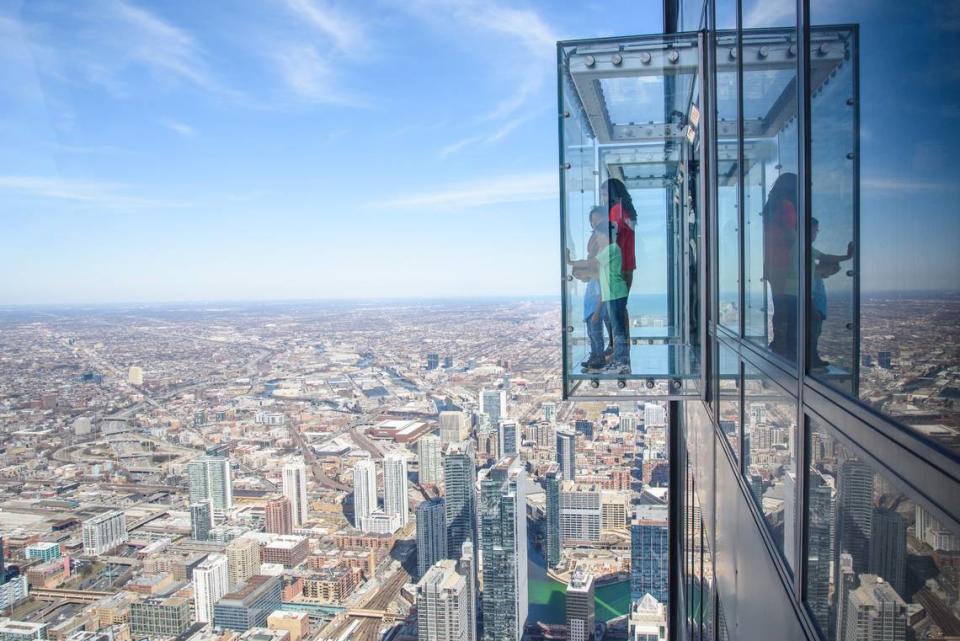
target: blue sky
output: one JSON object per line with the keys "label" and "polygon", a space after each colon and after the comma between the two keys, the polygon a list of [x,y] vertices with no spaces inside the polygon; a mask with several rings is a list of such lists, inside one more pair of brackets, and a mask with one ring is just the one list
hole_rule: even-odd
{"label": "blue sky", "polygon": [[[518,2],[470,0],[248,0],[233,2],[118,0],[12,0],[0,8],[0,304],[352,297],[559,294],[555,40],[661,31],[660,2]],[[816,0],[811,7],[815,23],[859,23],[861,39],[861,252],[863,290],[957,289],[960,179],[956,151],[960,146],[960,76],[943,62],[960,56],[960,10],[951,4]],[[842,252],[849,237],[849,212],[819,210],[822,250]],[[770,24],[792,21],[793,2],[763,2],[745,6],[746,22]],[[656,271],[642,264],[638,292],[657,289]],[[656,260],[655,253],[640,238],[640,260]],[[834,140],[841,165],[847,142]]]}
{"label": "blue sky", "polygon": [[234,3],[130,0],[56,1],[9,2],[0,13],[0,218],[4,230],[0,266],[0,304],[235,299],[538,294],[558,292],[558,237],[555,43],[556,39],[660,31],[659,3],[543,3],[425,0],[328,1],[324,0],[252,0]]}

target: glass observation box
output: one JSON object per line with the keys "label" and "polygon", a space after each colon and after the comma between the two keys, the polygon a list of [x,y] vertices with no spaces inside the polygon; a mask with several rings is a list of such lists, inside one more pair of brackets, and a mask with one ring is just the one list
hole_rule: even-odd
{"label": "glass observation box", "polygon": [[[690,33],[562,42],[558,44],[564,391],[565,398],[702,398],[707,387],[703,349],[716,330],[708,325],[712,317],[729,332],[771,349],[799,342],[797,333],[804,306],[799,304],[800,226],[806,223],[794,214],[793,230],[771,244],[767,201],[782,194],[785,183],[797,184],[797,42],[793,30],[764,29],[745,32],[741,43],[734,32]],[[834,169],[827,215],[841,221],[852,241],[857,230],[856,165],[856,101],[849,91],[837,90],[842,131],[832,131]],[[852,56],[852,31],[822,29],[810,38],[816,52],[810,75],[814,87],[825,85]],[[845,308],[841,337],[830,336],[829,344],[855,350],[858,311]],[[784,286],[769,279],[770,264],[793,261],[795,288],[785,300]],[[857,354],[851,353],[837,365],[827,375],[853,380]],[[845,290],[855,294],[857,271],[847,268]],[[783,330],[786,312],[793,312],[792,337]],[[775,246],[780,255],[763,255]]]}

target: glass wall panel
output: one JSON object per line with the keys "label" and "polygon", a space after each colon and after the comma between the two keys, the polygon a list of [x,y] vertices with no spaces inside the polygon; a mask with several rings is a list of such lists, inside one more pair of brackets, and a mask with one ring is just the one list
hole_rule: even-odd
{"label": "glass wall panel", "polygon": [[795,438],[797,409],[795,401],[768,378],[751,366],[744,363],[743,467],[752,495],[760,507],[775,542],[787,561],[787,565],[792,571],[795,554],[795,542],[797,482],[797,469],[795,449]]}
{"label": "glass wall panel", "polygon": [[738,461],[740,457],[740,370],[739,359],[736,353],[726,345],[720,344],[719,357],[720,374],[718,378],[719,425]]}
{"label": "glass wall panel", "polygon": [[747,336],[791,363],[795,362],[798,339],[799,249],[798,244],[797,176],[798,156],[797,131],[797,62],[796,3],[791,0],[754,0],[743,4],[742,66],[743,82],[741,99],[744,135],[744,160],[745,308],[743,312]]}
{"label": "glass wall panel", "polygon": [[[915,429],[955,453],[960,453],[960,304],[960,219],[955,208],[960,190],[960,166],[955,155],[960,147],[960,74],[953,72],[960,55],[960,6],[956,2],[879,0],[869,3],[811,2],[811,21],[814,31],[833,25],[851,25],[859,33],[859,75],[847,64],[823,86],[812,86],[812,215],[820,220],[820,232],[813,248],[833,254],[845,254],[849,241],[854,240],[853,257],[834,275],[825,279],[827,316],[820,338],[820,355],[829,365],[813,374],[856,396],[875,409]],[[851,133],[837,129],[849,125],[852,111],[845,102],[859,87],[859,119]],[[859,372],[850,373],[855,380],[831,377],[832,368],[856,370],[852,358],[859,360]],[[849,281],[848,269],[860,275],[859,301]],[[852,320],[855,331],[845,336],[843,322]],[[858,167],[846,159],[846,152],[857,152]],[[850,228],[859,214],[859,240]]]}
{"label": "glass wall panel", "polygon": [[696,34],[569,42],[561,45],[561,104],[564,113],[561,144],[563,167],[564,289],[566,314],[564,367],[568,392],[581,396],[607,393],[614,382],[623,393],[655,395],[665,386],[671,394],[697,393],[683,382],[699,381],[700,330],[699,317],[700,267],[698,263],[701,222],[699,70],[701,56]]}
{"label": "glass wall panel", "polygon": [[808,353],[810,372],[850,394],[856,385],[859,281],[853,266],[857,220],[855,185],[858,164],[855,126],[857,119],[856,84],[857,66],[856,31],[851,29],[821,28],[811,34],[811,164],[810,279]]}
{"label": "glass wall panel", "polygon": [[[596,141],[582,108],[574,98],[576,94],[568,78],[563,78],[564,89],[561,94],[562,143],[561,147],[563,184],[565,249],[568,261],[588,254],[588,243],[593,231],[590,220],[590,212],[600,202],[597,194],[598,184],[594,171],[595,165]],[[590,289],[590,279],[585,277],[585,271],[569,268],[566,286],[566,314],[568,327],[572,327],[574,332],[567,331],[567,352],[564,356],[566,362],[573,362],[579,353],[578,346],[585,341],[584,312],[595,292]]]}
{"label": "glass wall panel", "polygon": [[960,614],[957,610],[959,545],[958,533],[937,519],[933,513],[838,437],[826,425],[810,420],[810,465],[808,472],[807,584],[805,601],[826,641],[933,639],[956,638],[960,633]]}
{"label": "glass wall panel", "polygon": [[716,47],[717,135],[716,146],[717,192],[718,296],[718,323],[739,334],[739,306],[740,275],[739,268],[740,242],[739,204],[738,93],[738,69],[737,60],[739,56],[736,33],[725,32],[717,34]]}

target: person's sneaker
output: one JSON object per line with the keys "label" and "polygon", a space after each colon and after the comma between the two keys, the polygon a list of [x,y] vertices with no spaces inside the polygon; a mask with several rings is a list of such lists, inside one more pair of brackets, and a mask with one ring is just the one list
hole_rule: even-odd
{"label": "person's sneaker", "polygon": [[631,368],[629,364],[615,363],[609,363],[604,369],[605,372],[618,375],[627,375],[631,374]]}
{"label": "person's sneaker", "polygon": [[583,371],[588,372],[598,372],[604,370],[605,366],[605,361],[597,359],[599,360],[589,360],[584,363],[583,367]]}
{"label": "person's sneaker", "polygon": [[811,367],[818,369],[825,369],[830,366],[830,362],[823,359],[818,355],[811,358]]}

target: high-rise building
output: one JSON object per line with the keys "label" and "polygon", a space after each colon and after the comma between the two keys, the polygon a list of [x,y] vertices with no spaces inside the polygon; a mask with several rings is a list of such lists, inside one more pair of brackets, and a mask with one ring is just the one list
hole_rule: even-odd
{"label": "high-rise building", "polygon": [[442,480],[441,438],[431,434],[420,438],[417,444],[418,450],[419,483],[423,484],[439,484]]}
{"label": "high-rise building", "polygon": [[906,543],[906,524],[898,512],[891,508],[875,508],[873,512],[870,559],[870,573],[883,579],[900,595],[906,594],[905,587],[907,550]]}
{"label": "high-rise building", "polygon": [[544,402],[541,407],[543,414],[543,420],[551,423],[556,421],[557,411],[557,404],[553,402]]}
{"label": "high-rise building", "polygon": [[642,505],[637,508],[635,519],[631,526],[631,597],[634,602],[643,598],[645,594],[650,594],[660,603],[668,604],[669,578],[669,508],[664,505]]}
{"label": "high-rise building", "polygon": [[417,619],[418,641],[469,641],[468,603],[469,595],[465,577],[458,573],[454,560],[443,559],[428,569],[416,586]]}
{"label": "high-rise building", "polygon": [[591,485],[579,485],[572,481],[563,481],[560,493],[560,538],[562,543],[573,542],[589,542],[594,543],[599,542],[602,528],[602,513],[601,492],[598,487]]}
{"label": "high-rise building", "polygon": [[190,626],[190,605],[187,599],[176,597],[167,598],[149,598],[133,602],[130,607],[129,626],[132,634],[152,637],[177,637]]}
{"label": "high-rise building", "polygon": [[444,456],[444,475],[447,540],[447,554],[455,556],[462,547],[464,542],[471,541],[476,547],[476,464],[472,448],[468,442],[449,446]]}
{"label": "high-rise building", "polygon": [[833,561],[833,547],[835,528],[835,492],[832,478],[815,471],[809,475],[809,511],[807,569],[809,578],[807,590],[807,602],[816,621],[827,630],[829,624],[831,607],[829,591]]}
{"label": "high-rise building", "polygon": [[619,428],[622,432],[631,434],[636,431],[637,425],[637,416],[632,413],[622,413],[619,418]]}
{"label": "high-rise building", "polygon": [[128,371],[128,383],[133,385],[142,386],[143,384],[143,371],[141,367],[137,366],[131,366]]}
{"label": "high-rise building", "polygon": [[289,535],[293,533],[293,516],[291,502],[287,496],[279,496],[268,500],[265,505],[265,532],[283,535]]}
{"label": "high-rise building", "polygon": [[210,502],[215,515],[220,516],[233,508],[232,482],[230,462],[228,458],[220,456],[203,456],[189,463],[188,468],[188,473],[190,488],[190,503]]}
{"label": "high-rise building", "polygon": [[467,608],[468,630],[467,641],[476,641],[477,635],[478,586],[477,573],[477,561],[473,542],[467,541],[462,546],[460,558],[457,564],[457,570],[465,579],[467,590]]}
{"label": "high-rise building", "polygon": [[[25,550],[26,558],[31,560],[36,559],[45,562],[59,558],[61,558],[62,553],[60,544],[56,542],[39,542],[28,546]],[[4,572],[2,566],[0,566],[0,573]],[[0,545],[0,553],[2,553],[2,545]]]}
{"label": "high-rise building", "polygon": [[191,538],[198,541],[204,541],[209,539],[210,531],[213,526],[213,515],[211,505],[209,501],[201,501],[203,502],[191,503],[189,507],[191,523]]}
{"label": "high-rise building", "polygon": [[[668,618],[666,607],[650,594],[645,594],[641,599],[633,601],[630,612],[629,621],[629,641],[667,641]],[[721,627],[719,639],[725,639],[725,628]]]}
{"label": "high-rise building", "polygon": [[485,390],[481,390],[480,401],[480,412],[489,417],[490,425],[494,426],[498,425],[499,421],[507,417],[506,392],[502,390]]}
{"label": "high-rise building", "polygon": [[214,606],[214,624],[219,627],[239,631],[245,631],[251,628],[265,626],[268,617],[274,611],[280,609],[282,598],[282,586],[280,577],[257,575],[252,577],[240,588],[224,595]]}
{"label": "high-rise building", "polygon": [[649,402],[644,405],[644,428],[647,429],[651,427],[662,427],[666,425],[666,411],[665,407],[657,403],[651,403]]}
{"label": "high-rise building", "polygon": [[370,516],[377,508],[376,467],[372,460],[360,460],[354,465],[353,472],[354,525],[358,530],[367,531],[368,527],[367,521]]}
{"label": "high-rise building", "polygon": [[444,445],[461,442],[469,437],[469,423],[467,415],[461,411],[448,410],[439,412],[440,434],[441,444]]}
{"label": "high-rise building", "polygon": [[237,590],[249,579],[258,574],[260,566],[260,543],[252,537],[240,537],[230,542],[226,549],[231,590]]}
{"label": "high-rise building", "polygon": [[594,425],[592,421],[584,419],[579,419],[574,422],[575,433],[582,435],[587,440],[593,440],[594,436]]}
{"label": "high-rise building", "polygon": [[421,502],[416,508],[416,532],[417,544],[418,576],[422,577],[430,567],[440,560],[448,557],[446,545],[447,541],[447,535],[445,523],[445,501],[441,498]]}
{"label": "high-rise building", "polygon": [[877,358],[879,367],[886,369],[892,369],[892,353],[889,351],[880,351]]}
{"label": "high-rise building", "polygon": [[521,641],[528,613],[526,509],[526,479],[522,461],[516,457],[504,457],[490,471],[481,483],[480,514],[483,573],[483,595],[484,641]]}
{"label": "high-rise building", "polygon": [[498,428],[498,441],[500,457],[510,456],[518,454],[521,443],[521,436],[518,422],[510,419],[504,419],[499,421]]}
{"label": "high-rise building", "polygon": [[576,481],[576,433],[565,430],[557,430],[556,435],[557,461],[559,465],[562,476],[565,481]]}
{"label": "high-rise building", "polygon": [[845,617],[845,640],[850,641],[904,641],[906,637],[907,608],[903,600],[897,592],[881,578],[870,574],[862,574],[859,578],[860,586],[849,592]]}
{"label": "high-rise building", "polygon": [[116,510],[100,514],[84,521],[82,525],[83,553],[88,556],[98,556],[106,554],[128,540],[125,514],[121,511]]}
{"label": "high-rise building", "polygon": [[289,501],[291,506],[293,527],[302,527],[308,518],[309,505],[307,495],[307,481],[306,464],[301,460],[286,463],[282,469],[282,493]]}
{"label": "high-rise building", "polygon": [[566,622],[568,633],[568,641],[592,641],[594,637],[595,615],[595,599],[594,580],[591,574],[576,569],[566,589]]}
{"label": "high-rise building", "polygon": [[391,452],[384,457],[384,511],[387,515],[396,519],[400,528],[405,527],[409,521],[409,502],[407,488],[407,463],[406,456],[399,452]]}
{"label": "high-rise building", "polygon": [[852,558],[848,553],[842,552],[837,556],[837,569],[836,578],[837,588],[835,620],[828,624],[828,629],[835,630],[835,641],[847,641],[846,634],[847,613],[849,609],[849,595],[857,586],[858,575],[854,572]]}
{"label": "high-rise building", "polygon": [[869,465],[857,459],[848,459],[840,465],[838,477],[838,492],[839,496],[838,513],[839,538],[842,550],[851,556],[853,564],[853,571],[857,574],[867,573],[869,567],[870,539],[872,528],[873,506],[873,472]]}
{"label": "high-rise building", "polygon": [[556,567],[561,561],[560,506],[560,498],[562,475],[556,463],[551,463],[545,472],[543,478],[543,483],[545,494],[545,500],[544,551],[545,561],[548,567]]}
{"label": "high-rise building", "polygon": [[427,356],[427,361],[426,370],[436,370],[439,366],[439,355],[436,353],[429,353]]}
{"label": "high-rise building", "polygon": [[214,610],[214,605],[230,590],[228,560],[226,556],[221,554],[212,554],[193,570],[195,616],[197,621],[201,623],[208,623],[213,620]]}

